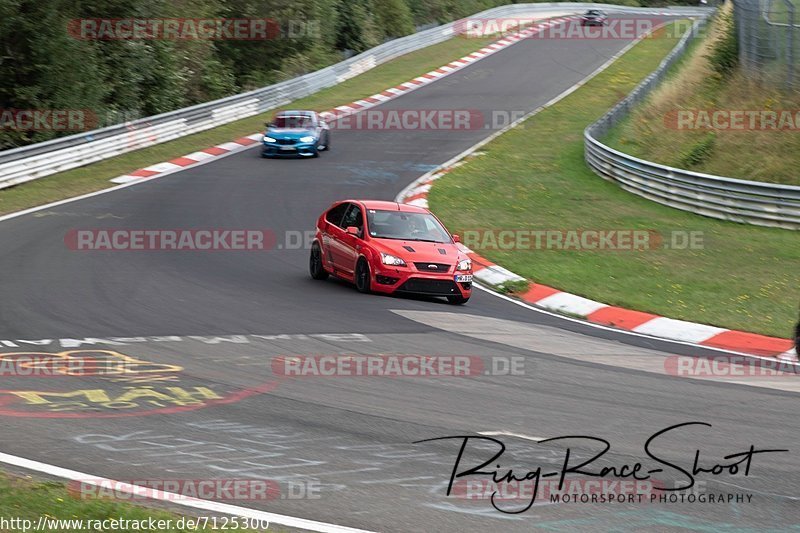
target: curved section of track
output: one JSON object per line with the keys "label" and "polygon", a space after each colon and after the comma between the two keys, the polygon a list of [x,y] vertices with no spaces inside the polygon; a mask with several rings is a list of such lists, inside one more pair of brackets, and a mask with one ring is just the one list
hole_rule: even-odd
{"label": "curved section of track", "polygon": [[[492,133],[489,129],[458,131],[335,131],[334,150],[315,160],[261,160],[256,148],[167,177],[5,221],[0,226],[0,269],[6,273],[0,289],[2,353],[33,352],[90,360],[117,371],[49,380],[5,379],[0,410],[5,430],[0,438],[1,451],[114,479],[259,479],[318,484],[320,497],[235,503],[294,516],[374,530],[410,531],[529,530],[536,526],[599,530],[624,522],[633,530],[676,527],[779,526],[797,523],[798,468],[787,454],[759,461],[757,476],[709,480],[707,490],[729,490],[742,485],[759,500],[748,506],[546,505],[519,515],[498,513],[487,501],[444,496],[457,448],[453,444],[413,445],[413,441],[453,434],[495,432],[544,437],[578,433],[603,436],[614,441],[605,464],[644,459],[642,444],[652,432],[676,423],[702,419],[715,427],[687,432],[664,453],[674,460],[691,460],[695,448],[717,458],[751,445],[782,448],[797,441],[796,422],[784,418],[796,408],[796,397],[780,390],[677,380],[649,368],[608,366],[610,358],[664,358],[672,354],[701,354],[689,347],[608,331],[534,312],[479,290],[463,309],[428,299],[364,296],[338,281],[314,282],[306,275],[307,251],[289,246],[333,200],[345,197],[393,198],[407,183]],[[526,40],[450,76],[382,105],[382,109],[475,109],[484,112],[529,112],[585,77],[625,45],[627,41],[536,40]],[[468,355],[525,360],[524,375],[392,380],[379,378],[277,379],[270,367],[277,356],[327,353]],[[73,228],[177,229],[190,228],[266,229],[275,233],[282,247],[268,252],[76,252],[66,248],[63,236]],[[507,435],[507,466],[525,471],[539,464],[554,464],[559,454],[526,439]],[[576,446],[575,454],[588,457],[589,447]]]}

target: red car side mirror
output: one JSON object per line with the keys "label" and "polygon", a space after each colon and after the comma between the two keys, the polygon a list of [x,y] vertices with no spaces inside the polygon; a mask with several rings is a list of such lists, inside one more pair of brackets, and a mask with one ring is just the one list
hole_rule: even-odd
{"label": "red car side mirror", "polygon": [[452,235],[452,236],[454,243],[460,243],[461,241],[460,236],[456,234]]}
{"label": "red car side mirror", "polygon": [[357,227],[353,226],[350,226],[346,228],[346,233],[352,235],[356,236],[360,236],[360,231]]}

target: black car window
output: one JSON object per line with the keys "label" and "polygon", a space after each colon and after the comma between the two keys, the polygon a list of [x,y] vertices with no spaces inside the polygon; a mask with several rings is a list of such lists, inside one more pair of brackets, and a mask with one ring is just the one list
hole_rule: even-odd
{"label": "black car window", "polygon": [[311,128],[314,124],[312,118],[307,116],[277,116],[273,122],[273,127],[283,129],[298,129]]}
{"label": "black car window", "polygon": [[346,213],[342,222],[342,227],[346,229],[348,227],[352,226],[356,227],[360,230],[364,229],[363,228],[363,220],[362,213],[360,207],[352,203],[350,208]]}
{"label": "black car window", "polygon": [[367,214],[368,231],[371,237],[385,239],[426,241],[444,243],[452,242],[448,233],[433,215],[428,213],[408,212],[393,210],[382,210],[368,209]]}
{"label": "black car window", "polygon": [[327,213],[325,217],[326,221],[337,226],[342,227],[347,227],[341,225],[341,222],[346,210],[351,204],[345,202],[335,207],[331,208]]}

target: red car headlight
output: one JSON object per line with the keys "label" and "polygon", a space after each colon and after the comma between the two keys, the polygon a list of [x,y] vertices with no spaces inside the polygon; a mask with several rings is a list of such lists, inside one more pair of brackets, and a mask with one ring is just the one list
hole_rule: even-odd
{"label": "red car headlight", "polygon": [[383,264],[393,266],[407,266],[404,260],[398,257],[391,255],[392,254],[381,253],[381,259]]}
{"label": "red car headlight", "polygon": [[468,271],[472,269],[472,264],[471,259],[462,259],[457,265],[456,270],[461,271]]}

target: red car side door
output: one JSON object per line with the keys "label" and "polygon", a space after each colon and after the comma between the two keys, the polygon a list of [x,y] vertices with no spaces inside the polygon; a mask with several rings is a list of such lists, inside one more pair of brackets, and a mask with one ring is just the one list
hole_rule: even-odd
{"label": "red car side door", "polygon": [[[364,216],[363,209],[357,204],[353,203],[347,211],[341,224],[342,234],[339,240],[339,250],[341,261],[337,266],[349,276],[354,275],[356,262],[363,246]],[[346,232],[348,227],[356,227],[359,231],[359,235],[353,235]]]}
{"label": "red car side door", "polygon": [[336,271],[340,271],[343,260],[341,248],[342,248],[341,242],[344,237],[344,229],[340,226],[344,216],[351,204],[345,202],[331,208],[325,215],[325,219],[324,228],[322,232],[322,247],[326,262]]}

